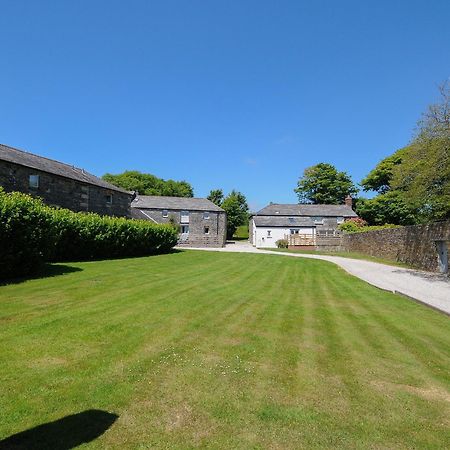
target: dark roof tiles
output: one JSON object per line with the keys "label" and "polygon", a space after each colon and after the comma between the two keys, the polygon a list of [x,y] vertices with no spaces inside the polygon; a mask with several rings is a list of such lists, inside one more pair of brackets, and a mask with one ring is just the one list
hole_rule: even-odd
{"label": "dark roof tiles", "polygon": [[119,187],[113,185],[89,173],[82,169],[54,160],[27,152],[2,144],[0,144],[0,160],[2,160],[52,174],[71,179],[84,183],[132,195],[131,193]]}
{"label": "dark roof tiles", "polygon": [[305,216],[310,217],[314,216],[327,217],[357,217],[357,215],[350,206],[344,205],[324,205],[302,204],[270,204],[256,213],[256,216]]}
{"label": "dark roof tiles", "polygon": [[132,208],[146,209],[188,210],[219,212],[224,212],[224,210],[205,198],[191,198],[179,197],[157,196],[146,196],[138,195],[131,204]]}

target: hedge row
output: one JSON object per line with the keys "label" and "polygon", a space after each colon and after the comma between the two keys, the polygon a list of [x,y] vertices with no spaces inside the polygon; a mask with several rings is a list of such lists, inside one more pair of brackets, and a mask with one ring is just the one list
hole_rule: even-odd
{"label": "hedge row", "polygon": [[36,271],[45,262],[85,260],[140,256],[168,252],[177,243],[177,231],[171,226],[154,224],[147,221],[102,216],[92,213],[77,213],[64,209],[57,209],[44,205],[42,201],[18,192],[6,193],[0,187],[0,278],[10,278],[27,275]]}

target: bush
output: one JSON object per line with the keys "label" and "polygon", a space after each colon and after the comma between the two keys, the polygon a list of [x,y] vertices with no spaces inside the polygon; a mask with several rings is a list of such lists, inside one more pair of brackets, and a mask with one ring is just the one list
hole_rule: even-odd
{"label": "bush", "polygon": [[399,226],[397,225],[389,224],[372,226],[368,226],[366,221],[360,218],[352,218],[339,225],[338,229],[347,233],[356,233],[383,229],[390,228],[394,228]]}
{"label": "bush", "polygon": [[50,256],[49,251],[54,246],[55,238],[55,232],[53,224],[53,219],[48,207],[44,206],[42,202],[27,195],[17,192],[6,194],[0,187],[0,278],[10,278],[27,275],[38,270]]}
{"label": "bush", "polygon": [[275,242],[278,248],[288,248],[288,241],[285,239],[280,239]]}
{"label": "bush", "polygon": [[178,233],[171,225],[161,225],[142,220],[109,217],[91,213],[76,213],[66,209],[56,209],[46,206],[39,200],[20,193],[5,193],[0,190],[0,278],[7,278],[29,274],[35,271],[46,261],[68,261],[102,259],[150,255],[167,252],[177,243]]}

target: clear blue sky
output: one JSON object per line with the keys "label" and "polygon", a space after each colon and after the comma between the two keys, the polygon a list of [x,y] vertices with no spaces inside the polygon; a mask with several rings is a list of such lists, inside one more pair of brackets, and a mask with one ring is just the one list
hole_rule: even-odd
{"label": "clear blue sky", "polygon": [[304,168],[322,161],[331,162],[358,181],[381,159],[408,142],[420,114],[437,96],[436,85],[450,76],[450,0],[398,0],[220,1],[94,1],[48,1],[0,0],[0,142],[76,165],[98,175],[136,169],[166,178],[185,179],[193,185],[196,196],[206,196],[211,188],[237,189],[246,194],[253,209],[270,202],[296,202],[293,189]]}

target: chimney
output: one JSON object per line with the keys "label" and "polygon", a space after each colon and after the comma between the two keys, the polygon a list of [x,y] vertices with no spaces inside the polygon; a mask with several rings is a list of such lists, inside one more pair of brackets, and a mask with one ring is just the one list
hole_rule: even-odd
{"label": "chimney", "polygon": [[351,209],[353,205],[353,200],[351,196],[349,195],[347,195],[344,202],[345,205],[350,207]]}

